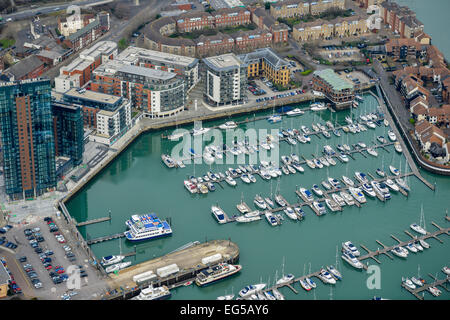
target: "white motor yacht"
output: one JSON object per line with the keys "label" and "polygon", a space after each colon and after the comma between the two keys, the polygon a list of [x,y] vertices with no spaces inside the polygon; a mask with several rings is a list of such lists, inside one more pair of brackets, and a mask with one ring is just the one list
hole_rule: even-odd
{"label": "white motor yacht", "polygon": [[267,209],[267,205],[263,198],[261,196],[257,195],[256,195],[254,200],[254,204],[259,208],[264,210]]}
{"label": "white motor yacht", "polygon": [[390,164],[389,168],[392,174],[396,175],[394,176],[399,176],[400,173],[399,170],[391,165]]}
{"label": "white motor yacht", "polygon": [[284,210],[284,212],[290,219],[294,220],[298,220],[298,218],[294,210],[290,207],[286,207]]}
{"label": "white motor yacht", "polygon": [[296,108],[292,110],[287,112],[286,115],[291,116],[296,116],[304,114],[304,111],[300,110],[302,109]]}
{"label": "white motor yacht", "polygon": [[223,130],[229,129],[233,129],[237,127],[237,124],[233,121],[229,121],[225,123],[220,125],[219,128]]}
{"label": "white motor yacht", "polygon": [[360,253],[358,249],[353,244],[351,241],[347,241],[341,244],[343,249],[348,251],[352,253],[355,257],[359,257],[360,255]]}
{"label": "white motor yacht", "polygon": [[394,142],[395,141],[397,140],[395,133],[391,130],[388,131],[388,136],[390,140]]}
{"label": "white motor yacht", "polygon": [[402,247],[394,247],[391,251],[393,254],[398,256],[399,257],[403,258],[407,258],[408,254],[408,251]]}
{"label": "white motor yacht", "polygon": [[426,235],[427,234],[426,230],[417,224],[415,223],[414,223],[410,225],[410,228],[415,231],[423,235]]}
{"label": "white motor yacht", "polygon": [[354,186],[354,181],[348,177],[346,176],[342,176],[343,181],[346,185],[350,187]]}
{"label": "white motor yacht", "polygon": [[342,256],[341,256],[343,260],[347,262],[352,266],[357,269],[362,269],[363,267],[363,265],[350,251],[344,250]]}
{"label": "white motor yacht", "polygon": [[325,284],[336,284],[336,279],[332,277],[332,276],[328,271],[323,268],[322,268],[319,273],[318,276]]}
{"label": "white motor yacht", "polygon": [[364,195],[361,190],[362,189],[351,187],[349,187],[349,191],[352,196],[360,203],[365,203],[366,201],[366,199]]}
{"label": "white motor yacht", "polygon": [[392,190],[398,192],[400,189],[398,185],[390,179],[387,179],[385,182],[386,185]]}
{"label": "white motor yacht", "polygon": [[416,289],[416,285],[408,278],[402,278],[402,283],[409,288],[413,290]]}
{"label": "white motor yacht", "polygon": [[245,287],[241,290],[239,291],[239,295],[244,298],[256,293],[256,292],[261,291],[266,287],[266,284],[264,283],[259,283],[261,284],[250,285]]}

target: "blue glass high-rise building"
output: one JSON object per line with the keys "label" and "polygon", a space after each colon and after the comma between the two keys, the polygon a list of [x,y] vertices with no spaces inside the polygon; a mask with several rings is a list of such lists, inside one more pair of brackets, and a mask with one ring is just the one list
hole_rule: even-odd
{"label": "blue glass high-rise building", "polygon": [[56,187],[55,146],[54,141],[51,102],[51,90],[50,81],[45,79],[28,79],[26,80],[0,83],[0,125],[2,145],[4,174],[6,193],[13,199],[36,196],[51,190]]}

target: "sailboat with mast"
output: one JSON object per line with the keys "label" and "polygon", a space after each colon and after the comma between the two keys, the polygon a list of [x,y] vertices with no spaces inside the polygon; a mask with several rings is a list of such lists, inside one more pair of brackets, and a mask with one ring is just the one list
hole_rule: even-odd
{"label": "sailboat with mast", "polygon": [[410,228],[420,234],[425,235],[427,234],[425,227],[424,215],[423,208],[423,203],[421,206],[421,212],[419,225],[415,223],[410,224]]}

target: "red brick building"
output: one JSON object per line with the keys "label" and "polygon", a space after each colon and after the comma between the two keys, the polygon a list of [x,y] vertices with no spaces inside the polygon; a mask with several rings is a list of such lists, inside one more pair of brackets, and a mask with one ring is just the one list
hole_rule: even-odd
{"label": "red brick building", "polygon": [[252,51],[258,48],[271,46],[272,42],[272,36],[271,32],[260,29],[255,30],[245,31],[240,31],[234,35],[235,41],[235,49],[241,52],[247,52]]}
{"label": "red brick building", "polygon": [[191,12],[189,13],[185,13],[180,15],[177,20],[176,24],[178,32],[184,33],[189,32],[196,30],[201,30],[207,28],[214,29],[214,17],[210,14],[206,12]]}
{"label": "red brick building", "polygon": [[196,52],[197,56],[202,57],[222,54],[233,51],[234,45],[234,39],[230,36],[219,32],[217,35],[211,36],[205,36],[203,35],[196,39]]}
{"label": "red brick building", "polygon": [[236,7],[237,8],[226,8],[217,10],[213,12],[214,19],[214,23],[216,28],[223,28],[231,26],[244,25],[251,23],[251,13],[248,9],[244,8],[240,8]]}

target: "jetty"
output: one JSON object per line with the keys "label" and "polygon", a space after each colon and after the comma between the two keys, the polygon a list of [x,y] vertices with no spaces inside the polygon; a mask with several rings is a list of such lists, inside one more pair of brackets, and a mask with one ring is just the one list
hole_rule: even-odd
{"label": "jetty", "polygon": [[102,222],[109,221],[111,220],[111,216],[107,217],[104,217],[90,220],[82,222],[77,222],[76,225],[78,227],[84,226],[88,225]]}
{"label": "jetty", "polygon": [[440,280],[433,276],[433,275],[429,274],[429,275],[434,281],[431,283],[426,283],[421,287],[415,288],[417,289],[412,289],[407,286],[402,282],[401,286],[416,297],[416,298],[420,300],[424,300],[424,296],[419,294],[425,291],[429,291],[430,286],[431,287],[435,287],[439,286],[443,288],[444,290],[448,292],[449,290],[446,285],[445,286],[443,285],[449,283],[447,277],[443,279],[440,279]]}
{"label": "jetty", "polygon": [[125,237],[125,236],[124,232],[123,232],[111,235],[109,235],[92,239],[89,239],[86,241],[88,245],[90,245],[102,242],[111,240],[120,238]]}
{"label": "jetty", "polygon": [[156,275],[158,269],[164,267],[174,264],[178,265],[179,271],[164,277],[157,276],[152,282],[154,286],[159,286],[166,285],[170,289],[185,285],[188,282],[193,281],[199,272],[211,266],[202,262],[202,258],[220,254],[221,257],[219,261],[215,261],[214,264],[223,262],[232,263],[236,263],[239,259],[239,249],[238,245],[230,240],[213,240],[202,243],[194,242],[187,247],[170,253],[163,256],[140,263],[121,270],[116,274],[109,274],[109,279],[107,279],[109,286],[117,291],[121,288],[129,288],[131,289],[104,296],[104,299],[129,299],[139,294],[141,289],[150,285],[145,283],[142,288],[133,281],[133,277],[144,272],[153,271]]}

